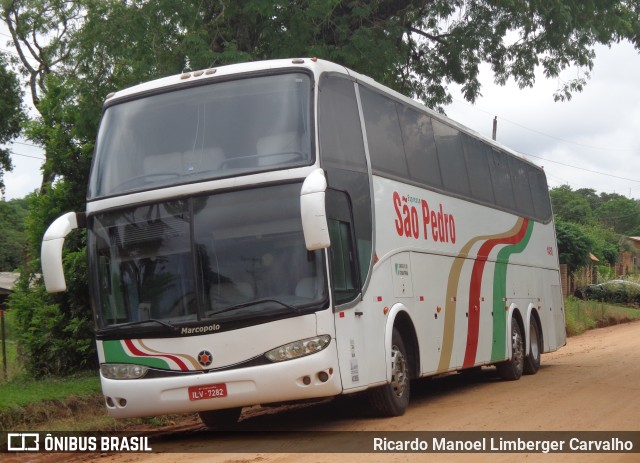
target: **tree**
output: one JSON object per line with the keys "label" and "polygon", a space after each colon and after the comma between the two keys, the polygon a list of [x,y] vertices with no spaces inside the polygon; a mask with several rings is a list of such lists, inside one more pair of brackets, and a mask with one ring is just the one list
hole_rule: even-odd
{"label": "tree", "polygon": [[590,252],[596,256],[600,262],[613,265],[617,262],[619,255],[619,251],[620,235],[616,233],[613,229],[604,227],[599,224],[596,223],[588,225],[577,225],[584,235],[586,235],[590,243]]}
{"label": "tree", "polygon": [[596,214],[600,223],[607,227],[613,228],[617,233],[629,235],[640,227],[640,204],[635,200],[623,197],[619,197],[604,203],[597,209]]}
{"label": "tree", "polygon": [[[4,56],[0,52],[0,145],[8,143],[19,135],[22,123],[26,118],[22,103],[22,98],[23,94],[20,88],[17,76],[8,68],[8,64]],[[13,167],[11,161],[10,152],[8,149],[0,147],[0,192],[4,195],[5,188],[3,177],[4,171],[11,171]]]}
{"label": "tree", "polygon": [[566,185],[554,188],[550,192],[550,196],[555,217],[563,220],[569,222],[585,224],[592,222],[593,218],[592,210],[589,203],[585,197],[577,192],[574,192],[570,186]]}
{"label": "tree", "polygon": [[24,265],[26,239],[24,231],[25,225],[25,219],[27,212],[27,205],[25,199],[15,199],[10,201],[0,201],[0,230],[3,230],[0,234],[0,271],[5,272],[11,272],[15,271]]}
{"label": "tree", "polygon": [[[65,63],[69,62],[72,50],[71,43],[80,21],[83,4],[81,0],[70,1],[48,0],[0,0],[0,13],[9,30],[16,53],[13,63],[27,79],[32,105],[40,113],[41,98],[46,92],[46,78],[54,73]],[[47,162],[55,153],[43,140],[32,137],[33,141],[40,143],[45,148],[45,160],[41,190],[53,184],[58,173],[52,170]]]}
{"label": "tree", "polygon": [[591,240],[581,229],[579,225],[561,220],[555,222],[559,257],[560,263],[568,265],[569,273],[573,271],[590,263],[589,254],[593,245]]}
{"label": "tree", "polygon": [[[639,46],[639,4],[634,1],[603,1],[565,2],[561,0],[532,1],[446,0],[356,0],[352,1],[328,0],[277,2],[250,0],[239,2],[216,2],[184,1],[177,12],[172,1],[110,2],[106,5],[90,4],[88,19],[103,30],[116,30],[103,43],[118,43],[112,50],[122,50],[122,45],[129,41],[130,49],[143,65],[153,60],[147,70],[161,74],[172,63],[171,73],[184,68],[199,68],[233,62],[270,58],[311,55],[332,60],[364,73],[402,93],[420,98],[430,106],[437,107],[452,100],[446,85],[454,82],[462,85],[465,97],[472,102],[480,95],[479,64],[489,63],[498,83],[504,84],[511,77],[522,87],[534,85],[536,67],[542,68],[546,77],[554,78],[570,66],[580,70],[577,78],[565,82],[555,95],[556,100],[570,99],[572,93],[583,88],[593,65],[594,45],[615,43],[626,39]],[[100,47],[100,60],[113,55]]]}

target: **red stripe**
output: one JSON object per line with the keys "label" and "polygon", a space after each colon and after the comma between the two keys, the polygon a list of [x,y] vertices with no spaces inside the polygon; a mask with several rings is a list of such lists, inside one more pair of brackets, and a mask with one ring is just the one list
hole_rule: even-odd
{"label": "red stripe", "polygon": [[181,370],[188,371],[188,368],[184,362],[179,358],[173,355],[167,354],[159,354],[151,355],[153,354],[148,354],[140,350],[135,346],[131,340],[125,340],[124,342],[132,353],[137,356],[150,357],[165,357],[170,359],[177,363]]}
{"label": "red stripe", "polygon": [[524,238],[528,225],[528,219],[524,219],[522,225],[516,234],[506,237],[488,240],[481,246],[473,266],[469,293],[468,322],[467,342],[464,360],[463,367],[471,367],[475,364],[478,342],[480,311],[480,297],[484,268],[489,255],[495,246],[502,244],[517,244]]}

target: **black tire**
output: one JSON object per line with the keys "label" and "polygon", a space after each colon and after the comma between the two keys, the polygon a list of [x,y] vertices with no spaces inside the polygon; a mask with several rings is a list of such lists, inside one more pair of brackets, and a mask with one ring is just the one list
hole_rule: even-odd
{"label": "black tire", "polygon": [[238,408],[234,408],[219,410],[203,411],[198,413],[200,418],[204,425],[211,429],[219,430],[230,429],[237,423],[243,408],[239,407]]}
{"label": "black tire", "polygon": [[529,354],[525,357],[523,373],[529,375],[536,374],[540,367],[541,359],[541,341],[540,330],[537,321],[531,317],[530,323],[529,348]]}
{"label": "black tire", "polygon": [[511,359],[496,365],[499,376],[505,380],[518,380],[522,375],[524,368],[524,355],[525,351],[524,346],[524,342],[521,329],[519,324],[516,319],[512,319],[511,337],[512,347],[511,352],[512,350]]}
{"label": "black tire", "polygon": [[408,355],[402,338],[398,330],[394,328],[392,335],[392,375],[390,384],[370,390],[368,395],[371,406],[378,415],[386,417],[399,416],[404,414],[408,406],[410,398],[410,367]]}

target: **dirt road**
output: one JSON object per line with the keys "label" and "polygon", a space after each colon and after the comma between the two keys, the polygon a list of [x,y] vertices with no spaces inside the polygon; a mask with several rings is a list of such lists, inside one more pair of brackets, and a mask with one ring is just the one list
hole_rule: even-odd
{"label": "dirt road", "polygon": [[[193,462],[259,463],[284,462],[406,462],[410,461],[463,462],[561,461],[566,462],[640,462],[640,453],[630,454],[408,454],[394,453],[379,454],[295,453],[297,446],[313,440],[318,431],[487,431],[491,430],[578,431],[640,431],[640,321],[596,330],[569,339],[568,345],[557,352],[543,356],[541,369],[536,376],[525,376],[517,382],[501,382],[489,368],[473,376],[457,375],[414,383],[412,391],[412,402],[405,416],[388,419],[379,419],[368,416],[365,401],[335,401],[330,403],[246,418],[241,424],[242,430],[261,429],[293,431],[305,430],[309,432],[277,443],[278,453],[250,453],[251,433],[223,437],[192,429],[172,434],[152,446],[162,452],[190,451],[186,454],[169,453],[155,454],[102,455],[101,463],[168,462],[187,460]],[[335,437],[339,440],[348,440],[353,433],[341,432]]]}

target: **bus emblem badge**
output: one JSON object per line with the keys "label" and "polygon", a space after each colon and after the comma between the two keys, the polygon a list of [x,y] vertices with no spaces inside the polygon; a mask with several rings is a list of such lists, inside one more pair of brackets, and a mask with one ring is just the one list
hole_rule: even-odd
{"label": "bus emblem badge", "polygon": [[205,350],[204,350],[199,353],[197,358],[199,363],[204,367],[211,365],[212,361],[212,355],[209,351]]}

